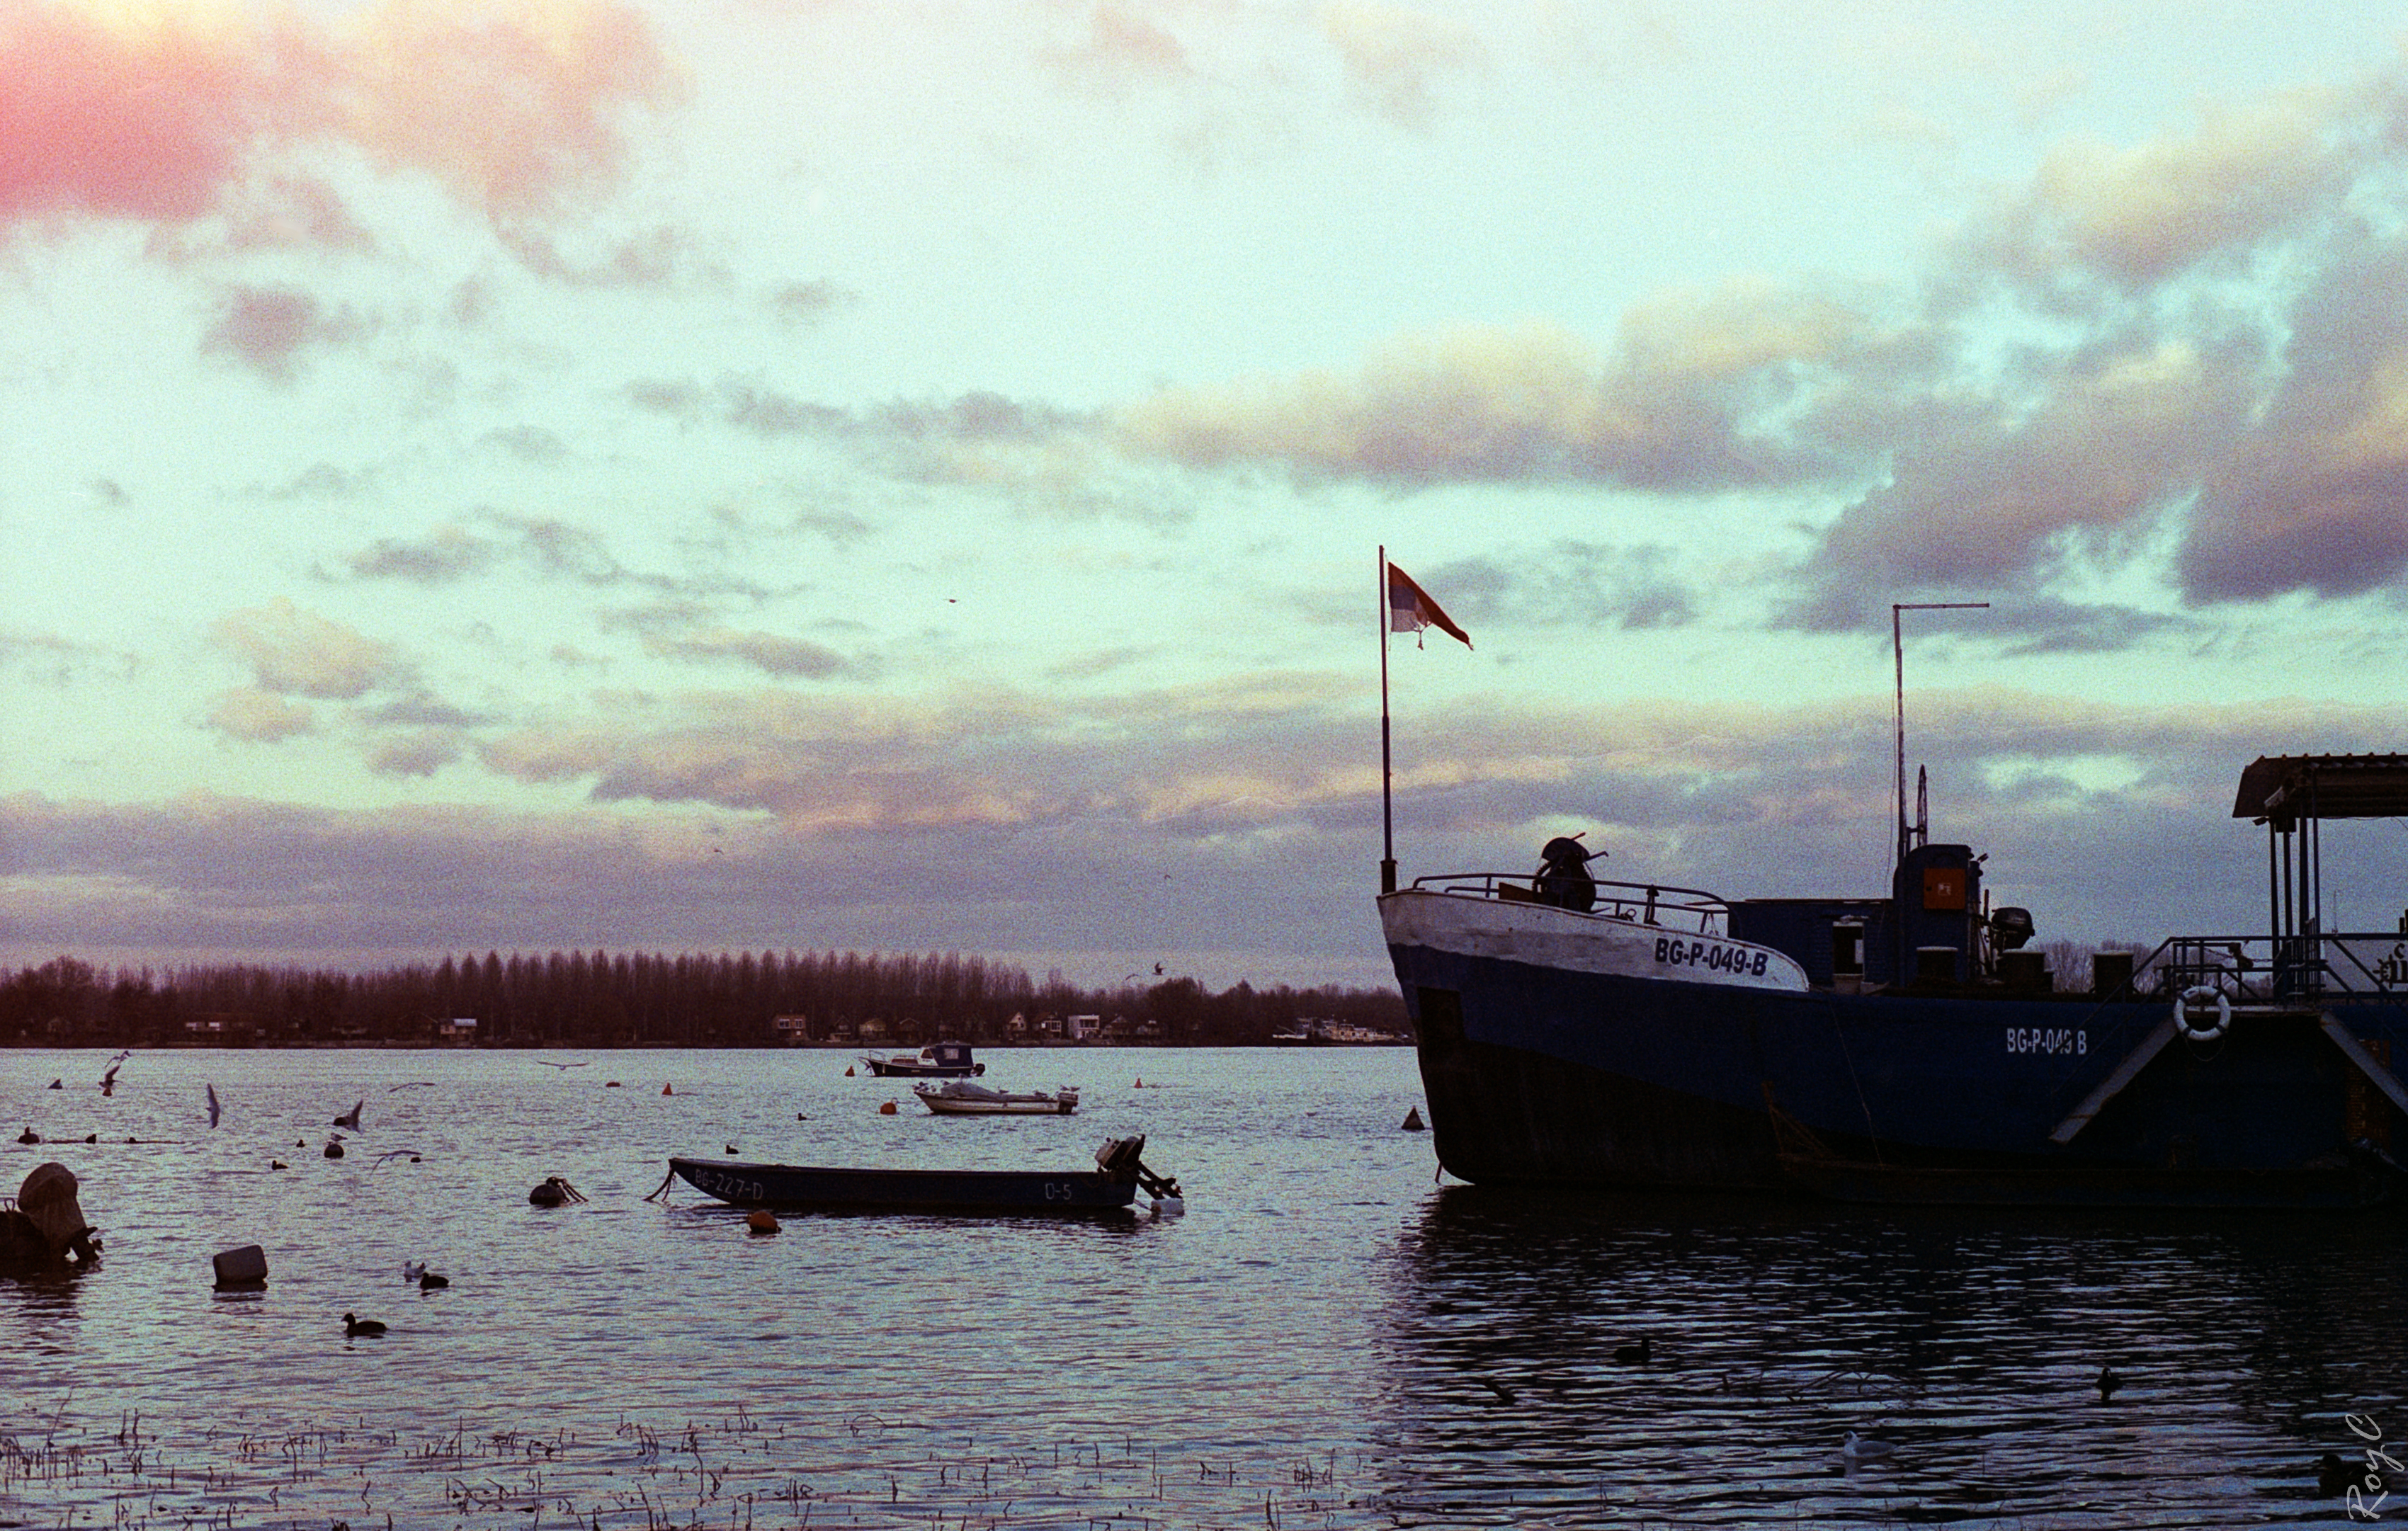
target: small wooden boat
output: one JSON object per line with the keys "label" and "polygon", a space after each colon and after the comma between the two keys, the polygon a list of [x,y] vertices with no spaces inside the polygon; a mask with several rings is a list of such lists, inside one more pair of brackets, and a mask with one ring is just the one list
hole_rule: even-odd
{"label": "small wooden boat", "polygon": [[942,1115],[1067,1115],[1074,1113],[1080,1097],[1076,1087],[1063,1086],[1053,1092],[1010,1092],[999,1090],[957,1078],[939,1083],[923,1082],[912,1085],[913,1093],[932,1112]]}
{"label": "small wooden boat", "polygon": [[939,1042],[923,1049],[918,1054],[893,1055],[875,1052],[862,1054],[860,1060],[872,1075],[885,1077],[935,1078],[968,1078],[984,1074],[985,1065],[974,1062],[970,1045],[963,1042]]}
{"label": "small wooden boat", "polygon": [[670,1172],[710,1196],[734,1206],[845,1211],[878,1211],[1061,1215],[1108,1213],[1129,1208],[1140,1187],[1161,1201],[1175,1202],[1181,1195],[1175,1180],[1154,1174],[1141,1161],[1143,1136],[1108,1140],[1096,1153],[1095,1170],[958,1170],[801,1166],[681,1157],[669,1159]]}

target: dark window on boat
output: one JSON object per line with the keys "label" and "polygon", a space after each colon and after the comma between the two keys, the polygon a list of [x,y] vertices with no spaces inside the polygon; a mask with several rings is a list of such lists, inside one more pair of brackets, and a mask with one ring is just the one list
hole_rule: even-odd
{"label": "dark window on boat", "polygon": [[1864,965],[1864,925],[1854,923],[1836,923],[1830,927],[1831,944],[1831,970],[1834,978],[1861,977]]}

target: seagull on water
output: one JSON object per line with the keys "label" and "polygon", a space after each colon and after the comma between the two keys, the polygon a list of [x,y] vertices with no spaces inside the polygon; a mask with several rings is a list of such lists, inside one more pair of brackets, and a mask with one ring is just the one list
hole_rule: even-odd
{"label": "seagull on water", "polygon": [[1854,1465],[1888,1458],[1895,1451],[1895,1445],[1886,1441],[1860,1437],[1855,1430],[1844,1432],[1841,1454],[1845,1463]]}

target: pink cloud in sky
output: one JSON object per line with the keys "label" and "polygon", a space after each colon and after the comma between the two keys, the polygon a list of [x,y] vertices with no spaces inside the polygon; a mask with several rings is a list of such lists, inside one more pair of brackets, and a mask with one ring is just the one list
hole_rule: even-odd
{"label": "pink cloud in sky", "polygon": [[628,103],[666,100],[675,90],[676,73],[638,12],[604,0],[516,0],[493,6],[391,0],[334,26],[284,7],[190,5],[135,9],[64,0],[0,8],[0,221],[64,214],[178,222],[216,210],[251,175],[258,150],[315,141],[346,143],[386,170],[427,173],[497,220],[544,216],[619,171],[624,153],[614,117]]}
{"label": "pink cloud in sky", "polygon": [[280,597],[262,607],[235,611],[215,624],[211,635],[218,644],[253,667],[259,688],[284,694],[349,701],[399,677],[403,666],[394,647]]}

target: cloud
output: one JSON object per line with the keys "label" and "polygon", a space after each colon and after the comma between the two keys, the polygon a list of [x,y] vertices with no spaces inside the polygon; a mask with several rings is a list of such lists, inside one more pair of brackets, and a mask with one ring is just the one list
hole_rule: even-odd
{"label": "cloud", "polygon": [[1046,50],[1042,59],[1065,77],[1101,91],[1118,90],[1138,82],[1185,81],[1197,73],[1185,47],[1165,27],[1140,13],[1139,7],[1109,1],[1094,7],[1085,34],[1071,43]]}
{"label": "cloud", "polygon": [[819,322],[838,308],[860,301],[857,293],[824,279],[784,284],[768,296],[768,307],[775,315],[790,323],[804,324]]}
{"label": "cloud", "polygon": [[20,630],[0,630],[0,671],[13,671],[52,687],[65,687],[102,673],[122,680],[133,680],[140,665],[137,657],[129,651],[113,651],[55,634]]}
{"label": "cloud", "polygon": [[1118,410],[1111,430],[1123,451],[1207,469],[1253,465],[1281,467],[1301,478],[1356,477],[1404,486],[1469,481],[1588,481],[1665,491],[1812,482],[1838,469],[1830,455],[1793,442],[1777,416],[1803,388],[1802,375],[1832,366],[1870,339],[1868,319],[1831,300],[1755,282],[1668,294],[1627,315],[1618,356],[1603,364],[1588,344],[1555,325],[1469,326],[1401,337],[1372,356],[1356,375],[1312,372],[1295,379],[1172,388]]}
{"label": "cloud", "polygon": [[1564,539],[1533,553],[1461,561],[1430,569],[1431,584],[1446,590],[1450,613],[1465,622],[1494,616],[1525,626],[1582,626],[1630,631],[1686,625],[1697,618],[1697,594],[1674,571],[1675,552],[1656,545],[1624,546]]}
{"label": "cloud", "polygon": [[734,660],[776,677],[826,680],[856,669],[854,662],[822,645],[767,632],[710,628],[681,634],[647,633],[644,641],[647,651],[660,656],[695,661]]}
{"label": "cloud", "polygon": [[[1378,853],[1379,772],[1357,677],[1258,673],[1199,687],[1100,695],[940,694],[876,704],[766,693],[696,693],[623,719],[612,705],[487,740],[476,758],[521,780],[590,784],[593,801],[568,810],[506,813],[463,801],[405,803],[353,812],[206,795],[132,805],[0,796],[0,854],[12,880],[11,945],[103,954],[110,949],[332,953],[367,948],[407,961],[473,946],[787,944],[799,927],[818,945],[1045,952],[1212,939],[1355,969],[1377,981],[1377,928],[1365,890]],[[1894,828],[1887,697],[1753,706],[1673,698],[1600,708],[1474,696],[1398,718],[1398,842],[1407,871],[1526,870],[1544,837],[1578,827],[1612,854],[1606,875],[1752,896],[1876,895]],[[2393,708],[2333,704],[2125,705],[1986,689],[1916,693],[1909,759],[1932,766],[1934,835],[1992,852],[1989,881],[2003,901],[2032,907],[2048,935],[2127,938],[2253,924],[2263,888],[2263,833],[2231,818],[2233,780],[2248,755],[2396,744]],[[2408,837],[2376,823],[2346,848],[2381,888],[2408,874]],[[392,772],[438,769],[439,740],[394,740],[371,758]],[[2339,876],[2344,825],[2328,829],[2329,864]]]}
{"label": "cloud", "polygon": [[366,750],[366,762],[372,772],[386,776],[430,777],[440,767],[462,758],[465,744],[460,735],[449,729],[422,729],[403,735],[375,739]]}
{"label": "cloud", "polygon": [[274,382],[289,383],[297,373],[296,358],[305,347],[348,345],[364,337],[374,326],[346,306],[330,313],[315,298],[293,289],[236,287],[225,297],[218,321],[203,337],[201,352],[229,355]]}
{"label": "cloud", "polygon": [[295,606],[289,598],[280,597],[264,606],[232,612],[211,627],[212,639],[252,667],[260,688],[266,692],[324,699],[350,700],[401,679],[406,672],[394,646]]}
{"label": "cloud", "polygon": [[2189,132],[2162,134],[2129,148],[2090,139],[2070,139],[2056,146],[2020,193],[1971,223],[1964,253],[1991,274],[2044,299],[2075,282],[2099,281],[2128,291],[2158,286],[2203,264],[2234,262],[2245,251],[2331,209],[2361,168],[2337,125],[2364,112],[2365,100],[2322,90],[2286,93],[2246,105],[2213,110]]}
{"label": "cloud", "polygon": [[366,579],[399,579],[424,585],[452,581],[490,566],[504,554],[500,546],[489,539],[479,537],[455,525],[443,525],[416,541],[381,537],[369,549],[351,554],[344,560],[354,575]]}
{"label": "cloud", "polygon": [[[62,213],[156,222],[187,222],[231,204],[267,154],[318,142],[346,145],[389,171],[425,173],[496,220],[542,219],[609,181],[625,160],[615,120],[625,106],[674,99],[681,82],[638,11],[609,0],[516,0],[481,4],[386,0],[331,21],[287,5],[124,7],[90,0],[29,0],[1,9],[0,222]],[[290,190],[281,198],[298,213],[275,236],[355,243],[359,233],[339,208]]]}
{"label": "cloud", "polygon": [[206,718],[208,726],[236,741],[252,743],[272,743],[314,730],[314,709],[256,686],[223,691],[216,697]]}
{"label": "cloud", "polygon": [[1474,70],[1484,62],[1477,36],[1465,24],[1418,8],[1367,0],[1335,0],[1319,7],[1318,20],[1326,39],[1336,50],[1349,78],[1381,115],[1402,126],[1425,127],[1435,116],[1437,85],[1446,77]]}

